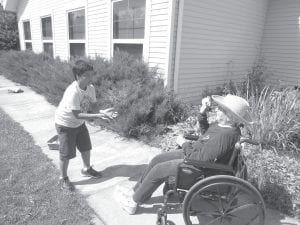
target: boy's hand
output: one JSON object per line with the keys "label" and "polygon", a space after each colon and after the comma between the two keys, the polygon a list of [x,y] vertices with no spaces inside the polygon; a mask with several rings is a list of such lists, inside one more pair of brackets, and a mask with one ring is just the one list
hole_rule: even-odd
{"label": "boy's hand", "polygon": [[112,119],[116,118],[118,116],[118,112],[112,110],[115,108],[108,108],[104,110],[100,110],[100,112],[99,110],[100,114],[104,114],[107,118]]}
{"label": "boy's hand", "polygon": [[97,116],[98,118],[103,120],[107,122],[110,122],[111,120],[111,119],[107,117],[107,116],[102,113],[101,113],[97,114]]}

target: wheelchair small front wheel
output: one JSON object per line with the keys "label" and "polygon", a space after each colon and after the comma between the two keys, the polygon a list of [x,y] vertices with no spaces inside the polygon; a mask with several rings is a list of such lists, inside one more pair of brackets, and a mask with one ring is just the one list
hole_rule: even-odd
{"label": "wheelchair small front wheel", "polygon": [[224,175],[217,175],[202,180],[193,185],[186,195],[183,205],[183,215],[186,225],[203,224],[219,225],[223,224],[240,225],[246,224],[253,225],[263,225],[265,218],[265,206],[262,197],[256,188],[246,181],[236,177]]}

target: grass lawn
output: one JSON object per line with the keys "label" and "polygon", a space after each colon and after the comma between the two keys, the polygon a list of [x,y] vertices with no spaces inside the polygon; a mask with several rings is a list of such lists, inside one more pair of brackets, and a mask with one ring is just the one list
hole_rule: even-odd
{"label": "grass lawn", "polygon": [[79,225],[91,224],[93,211],[87,204],[84,198],[80,194],[64,192],[59,188],[58,183],[59,172],[51,162],[42,152],[40,148],[34,144],[33,138],[17,123],[7,116],[0,108],[0,185],[0,225],[13,224],[23,224],[40,225],[47,224],[51,225],[58,224],[81,224]]}

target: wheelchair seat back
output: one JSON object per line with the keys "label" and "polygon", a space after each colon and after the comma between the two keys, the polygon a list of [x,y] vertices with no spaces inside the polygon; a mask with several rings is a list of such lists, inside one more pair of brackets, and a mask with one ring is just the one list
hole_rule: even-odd
{"label": "wheelchair seat back", "polygon": [[203,162],[189,159],[185,159],[184,162],[179,165],[177,169],[177,174],[175,184],[175,188],[178,189],[188,190],[198,181],[207,177],[218,175],[227,175],[234,176],[239,173],[240,166],[244,162],[239,162],[240,158],[240,153],[241,147],[240,142],[237,142],[233,150],[230,158],[227,165],[218,163],[218,159],[214,163],[210,162]]}
{"label": "wheelchair seat back", "polygon": [[175,188],[178,189],[189,190],[196,182],[205,178],[208,177],[216,175],[229,175],[234,176],[235,172],[231,166],[207,162],[202,162],[190,160],[186,160],[178,166],[177,176],[176,179]]}

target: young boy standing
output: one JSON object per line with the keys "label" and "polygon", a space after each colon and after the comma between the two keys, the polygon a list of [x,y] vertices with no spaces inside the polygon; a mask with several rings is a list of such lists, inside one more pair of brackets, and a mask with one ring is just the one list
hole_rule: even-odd
{"label": "young boy standing", "polygon": [[84,60],[77,60],[72,69],[75,79],[73,83],[68,86],[58,107],[55,114],[55,124],[59,139],[60,147],[59,146],[60,156],[60,170],[61,174],[60,181],[61,188],[66,189],[71,191],[74,190],[74,185],[69,180],[67,173],[69,162],[69,160],[76,156],[76,147],[80,151],[83,163],[83,168],[81,171],[81,175],[97,178],[101,177],[101,173],[93,169],[90,165],[90,152],[92,148],[89,133],[85,124],[85,120],[99,119],[107,120],[112,119],[113,115],[112,109],[99,110],[96,100],[96,95],[94,87],[91,83],[94,73],[93,66]]}

